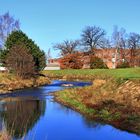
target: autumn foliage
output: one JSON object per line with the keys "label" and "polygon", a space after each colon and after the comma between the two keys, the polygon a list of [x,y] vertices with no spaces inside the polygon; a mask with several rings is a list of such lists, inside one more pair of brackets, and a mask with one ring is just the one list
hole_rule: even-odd
{"label": "autumn foliage", "polygon": [[60,61],[60,65],[61,69],[81,69],[83,66],[83,60],[80,58],[82,58],[82,54],[81,54],[77,52],[77,53],[67,55],[63,57]]}

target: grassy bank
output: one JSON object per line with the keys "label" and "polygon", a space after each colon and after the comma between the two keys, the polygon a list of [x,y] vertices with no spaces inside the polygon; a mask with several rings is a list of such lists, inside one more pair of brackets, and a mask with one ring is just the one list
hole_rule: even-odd
{"label": "grassy bank", "polygon": [[[95,73],[93,72],[94,70],[87,70],[87,74],[85,70],[81,70],[76,74],[80,76],[79,72],[83,74],[83,79],[90,80],[88,79],[93,80],[93,85],[91,86],[79,88],[67,89],[66,90],[55,93],[55,100],[79,112],[92,119],[114,125],[115,127],[139,134],[140,134],[140,76],[140,68],[135,68],[137,69],[128,69],[106,70],[95,70]],[[52,75],[61,75],[69,77],[71,74],[67,73],[73,70],[65,70],[63,74],[62,71],[57,72],[57,71],[52,72]],[[77,72],[74,69],[73,73]],[[89,75],[90,78],[86,79]]]}
{"label": "grassy bank", "polygon": [[123,129],[140,134],[140,82],[132,81],[127,81],[121,84],[112,79],[107,79],[109,80],[95,80],[96,83],[93,85],[88,87],[69,89],[55,93],[55,100],[81,113],[92,119],[94,119],[98,121],[103,121],[103,122],[111,124],[118,128]]}
{"label": "grassy bank", "polygon": [[140,79],[140,68],[129,68],[125,69],[91,69],[93,70],[89,69],[73,70],[64,70],[48,71],[44,71],[42,72],[51,78],[66,79],[79,79],[88,80],[92,80],[97,77],[99,76],[100,77],[106,75],[111,76],[115,78],[132,79]]}
{"label": "grassy bank", "polygon": [[49,79],[46,77],[39,77],[35,80],[31,78],[32,79],[22,79],[18,77],[14,76],[16,75],[5,73],[0,73],[0,94],[7,93],[11,92],[11,91],[25,88],[34,87],[50,83]]}

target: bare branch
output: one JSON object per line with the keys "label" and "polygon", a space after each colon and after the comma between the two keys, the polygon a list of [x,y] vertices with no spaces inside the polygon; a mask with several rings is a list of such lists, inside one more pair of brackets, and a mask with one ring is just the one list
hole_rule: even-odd
{"label": "bare branch", "polygon": [[62,56],[65,56],[66,55],[75,53],[79,44],[79,41],[77,40],[74,41],[70,40],[72,41],[66,40],[62,43],[58,44],[57,44],[53,46],[54,48],[55,49],[60,50]]}
{"label": "bare branch", "polygon": [[82,37],[82,44],[85,46],[87,46],[88,50],[92,52],[93,52],[93,50],[99,47],[99,48],[102,47],[103,47],[104,37],[106,33],[105,32],[102,28],[94,26],[93,27],[89,26],[87,27],[83,30],[83,31],[81,35]]}
{"label": "bare branch", "polygon": [[19,25],[19,21],[14,19],[13,17],[9,15],[8,11],[6,14],[2,15],[0,15],[0,48],[3,48],[4,46],[4,44],[8,35],[13,31],[18,30],[20,29]]}

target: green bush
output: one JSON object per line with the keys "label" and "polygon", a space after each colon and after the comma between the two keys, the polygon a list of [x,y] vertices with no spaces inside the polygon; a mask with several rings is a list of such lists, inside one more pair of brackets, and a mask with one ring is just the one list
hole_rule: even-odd
{"label": "green bush", "polygon": [[95,56],[91,56],[93,57],[90,57],[90,68],[93,69],[107,69],[108,68],[106,64],[105,64],[101,58]]}
{"label": "green bush", "polygon": [[128,62],[126,61],[122,62],[117,65],[117,68],[129,68],[130,66]]}

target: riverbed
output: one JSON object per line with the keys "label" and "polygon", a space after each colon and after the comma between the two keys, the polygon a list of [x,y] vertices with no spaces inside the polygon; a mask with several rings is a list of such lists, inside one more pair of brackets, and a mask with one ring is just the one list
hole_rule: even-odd
{"label": "riverbed", "polygon": [[140,136],[138,135],[117,129],[110,125],[100,123],[93,120],[92,121],[80,114],[58,103],[53,100],[53,92],[61,90],[68,88],[61,85],[68,85],[70,84],[74,86],[73,88],[81,86],[87,86],[92,83],[86,82],[74,82],[62,81],[54,80],[51,85],[47,85],[40,87],[27,89],[16,91],[10,94],[0,95],[0,131],[2,131],[10,137],[15,140],[95,140],[140,140]]}

